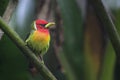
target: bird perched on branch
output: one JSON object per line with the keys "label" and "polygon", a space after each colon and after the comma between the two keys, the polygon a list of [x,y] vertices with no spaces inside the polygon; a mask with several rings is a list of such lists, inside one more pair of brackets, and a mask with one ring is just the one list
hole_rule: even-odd
{"label": "bird perched on branch", "polygon": [[36,54],[35,55],[41,59],[42,62],[44,60],[42,59],[44,54],[46,53],[49,47],[50,40],[50,36],[49,29],[50,27],[55,25],[55,23],[53,22],[48,22],[44,20],[38,19],[34,21],[31,26],[32,26],[32,30],[30,34],[26,40],[26,42],[29,48],[33,50],[32,51]]}

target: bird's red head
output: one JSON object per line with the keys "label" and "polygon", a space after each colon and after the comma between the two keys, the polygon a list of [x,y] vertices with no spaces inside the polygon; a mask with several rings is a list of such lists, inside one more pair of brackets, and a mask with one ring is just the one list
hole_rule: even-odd
{"label": "bird's red head", "polygon": [[44,20],[40,19],[38,19],[37,21],[36,19],[36,24],[39,25],[46,25],[48,22]]}
{"label": "bird's red head", "polygon": [[47,22],[46,20],[40,19],[38,19],[34,21],[34,29],[38,30],[43,29],[49,29],[50,27],[55,25],[55,23],[53,22]]}
{"label": "bird's red head", "polygon": [[49,23],[48,22],[44,20],[40,19],[37,19],[35,22],[37,30],[44,28],[45,28],[45,25]]}

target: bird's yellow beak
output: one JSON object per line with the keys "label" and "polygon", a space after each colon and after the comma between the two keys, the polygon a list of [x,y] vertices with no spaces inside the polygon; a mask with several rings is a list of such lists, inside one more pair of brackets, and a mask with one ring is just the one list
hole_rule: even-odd
{"label": "bird's yellow beak", "polygon": [[44,26],[46,27],[44,28],[49,28],[55,25],[55,23],[54,22],[50,22]]}

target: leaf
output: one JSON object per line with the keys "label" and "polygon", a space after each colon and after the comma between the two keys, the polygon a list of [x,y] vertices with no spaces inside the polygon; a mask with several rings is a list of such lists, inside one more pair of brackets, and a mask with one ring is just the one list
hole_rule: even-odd
{"label": "leaf", "polygon": [[[62,61],[64,65],[62,66],[64,66],[66,71],[66,75],[68,75],[68,79],[71,80],[84,80],[84,62],[83,47],[83,31],[82,20],[80,8],[78,6],[75,0],[57,0],[61,10],[63,20],[64,36],[64,41],[63,50],[64,52],[60,54],[61,56]],[[64,59],[64,63],[63,61]],[[66,61],[66,65],[65,63]]]}

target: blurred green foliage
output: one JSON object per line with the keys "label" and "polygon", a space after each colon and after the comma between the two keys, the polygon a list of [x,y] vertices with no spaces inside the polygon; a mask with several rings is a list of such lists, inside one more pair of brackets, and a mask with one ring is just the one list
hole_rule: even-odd
{"label": "blurred green foliage", "polygon": [[[11,40],[4,34],[1,39],[0,42],[0,80],[30,80],[30,75],[28,71],[29,70],[28,67],[28,63],[26,59],[22,54],[20,50],[17,48],[15,44],[13,44]],[[10,0],[0,0],[0,15],[2,16],[6,8],[9,1]]]}
{"label": "blurred green foliage", "polygon": [[[120,7],[117,7],[116,5],[116,7],[112,9],[113,15],[114,15],[113,19],[116,27],[120,37]],[[120,78],[119,74],[120,76],[120,66],[119,57],[116,57],[116,62],[115,69],[114,73],[115,72],[114,76],[115,80],[119,80]],[[118,3],[120,3],[119,1]],[[116,3],[117,5],[117,2]]]}
{"label": "blurred green foliage", "polygon": [[2,39],[0,41],[0,80],[29,80],[28,75],[29,77],[28,70],[27,65],[28,65],[26,61],[27,61],[24,56],[23,56],[21,52],[15,45],[16,44],[13,44],[9,38],[5,35],[4,35]]}
{"label": "blurred green foliage", "polygon": [[0,0],[0,16],[2,16],[6,8],[9,1],[10,0]]}
{"label": "blurred green foliage", "polygon": [[111,43],[110,42],[109,40],[106,47],[105,54],[103,60],[103,65],[102,63],[101,71],[100,80],[114,80],[114,72],[115,68],[116,58],[115,52],[113,48]]}
{"label": "blurred green foliage", "polygon": [[[63,21],[64,34],[64,45],[63,47],[64,53],[61,53],[62,56],[62,54],[65,55],[61,57],[66,58],[67,61],[66,66],[66,68],[65,65],[63,65],[65,68],[65,69],[68,73],[68,79],[71,80],[84,80],[84,63],[83,48],[83,28],[82,23],[81,12],[75,0],[57,0],[61,10]],[[69,67],[69,68],[67,67],[68,65]],[[63,63],[65,64],[64,61]]]}

